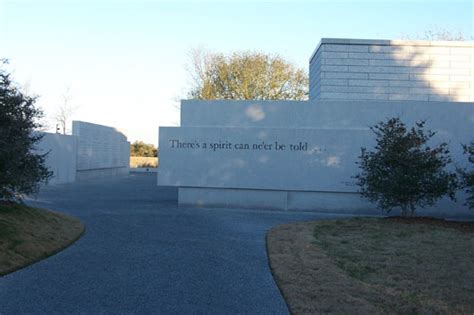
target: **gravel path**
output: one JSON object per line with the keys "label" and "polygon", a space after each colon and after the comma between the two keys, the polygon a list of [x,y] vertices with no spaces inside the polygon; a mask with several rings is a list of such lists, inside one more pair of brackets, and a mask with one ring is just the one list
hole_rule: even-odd
{"label": "gravel path", "polygon": [[288,313],[288,309],[273,279],[269,269],[265,247],[265,235],[267,230],[278,224],[295,221],[329,217],[312,213],[296,213],[269,211],[183,208],[177,206],[177,189],[156,186],[156,174],[133,174],[128,177],[46,187],[32,204],[70,214],[80,218],[86,224],[86,233],[78,242],[54,256],[0,279],[0,314],[49,313],[74,314],[187,313],[232,313],[275,314]]}

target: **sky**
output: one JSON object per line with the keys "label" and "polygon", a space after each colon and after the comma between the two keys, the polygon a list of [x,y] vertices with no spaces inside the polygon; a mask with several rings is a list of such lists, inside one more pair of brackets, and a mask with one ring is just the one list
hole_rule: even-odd
{"label": "sky", "polygon": [[309,59],[321,38],[395,39],[421,37],[426,30],[438,28],[463,33],[467,39],[473,38],[474,1],[245,1],[226,1],[76,0],[18,0],[14,1],[0,0],[0,58],[6,58],[10,61],[6,67],[16,81],[30,94],[38,96],[37,104],[45,113],[44,123],[51,132],[55,130],[55,116],[62,103],[62,96],[68,91],[70,106],[76,108],[71,118],[111,126],[123,131],[130,141],[140,140],[157,145],[159,126],[179,125],[179,99],[185,99],[191,84],[189,72],[190,50],[201,47],[214,52],[255,51],[279,55],[308,72]]}

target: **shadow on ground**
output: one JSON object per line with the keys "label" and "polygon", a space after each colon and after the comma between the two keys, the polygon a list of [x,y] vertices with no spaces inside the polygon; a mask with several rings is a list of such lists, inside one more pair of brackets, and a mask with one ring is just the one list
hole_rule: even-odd
{"label": "shadow on ground", "polygon": [[72,246],[52,257],[0,279],[0,314],[25,313],[157,313],[287,313],[288,309],[275,284],[269,269],[265,246],[265,234],[272,227],[278,224],[296,221],[332,217],[327,214],[274,212],[266,211],[183,208],[177,206],[177,188],[156,187],[156,174],[133,174],[126,178],[108,179],[45,187],[31,204],[70,214],[79,218],[86,224],[86,234]]}

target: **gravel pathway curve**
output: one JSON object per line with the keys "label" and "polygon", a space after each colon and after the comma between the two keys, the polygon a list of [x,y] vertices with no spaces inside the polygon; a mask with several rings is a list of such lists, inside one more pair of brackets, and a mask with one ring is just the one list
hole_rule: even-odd
{"label": "gravel pathway curve", "polygon": [[45,187],[36,199],[30,204],[70,214],[80,218],[86,225],[86,234],[69,248],[49,258],[0,279],[0,314],[76,314],[80,314],[215,313],[285,314],[289,311],[270,273],[265,247],[265,233],[272,227],[278,224],[296,221],[330,217],[330,215],[269,211],[192,208],[177,207],[177,189],[156,186],[156,174],[132,174],[128,177]]}

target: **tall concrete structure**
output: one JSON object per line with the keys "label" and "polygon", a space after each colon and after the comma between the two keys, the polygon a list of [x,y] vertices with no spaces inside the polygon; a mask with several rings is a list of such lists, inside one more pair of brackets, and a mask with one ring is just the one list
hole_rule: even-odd
{"label": "tall concrete structure", "polygon": [[465,102],[474,101],[474,44],[470,42],[420,41],[385,40],[333,39],[322,39],[310,59],[310,100],[406,100],[429,101],[461,101]]}
{"label": "tall concrete structure", "polygon": [[[376,206],[361,198],[353,177],[359,171],[356,163],[362,147],[373,148],[374,136],[368,128],[391,117],[398,117],[409,125],[424,119],[428,128],[438,132],[431,143],[448,142],[454,162],[461,167],[469,165],[460,144],[470,142],[474,133],[474,102],[463,102],[472,99],[472,69],[460,67],[458,63],[471,65],[473,46],[467,43],[451,43],[407,42],[357,40],[323,39],[311,59],[310,68],[310,101],[181,101],[181,127],[161,127],[159,132],[160,164],[158,172],[158,184],[179,187],[179,204],[186,205],[261,208],[284,210],[325,211],[351,213],[380,213]],[[457,203],[444,199],[420,213],[444,216],[474,216],[463,204],[466,196],[460,192]],[[441,61],[437,56],[444,52],[448,61]],[[407,58],[401,64],[394,56]],[[425,54],[412,55],[422,49]]]}

